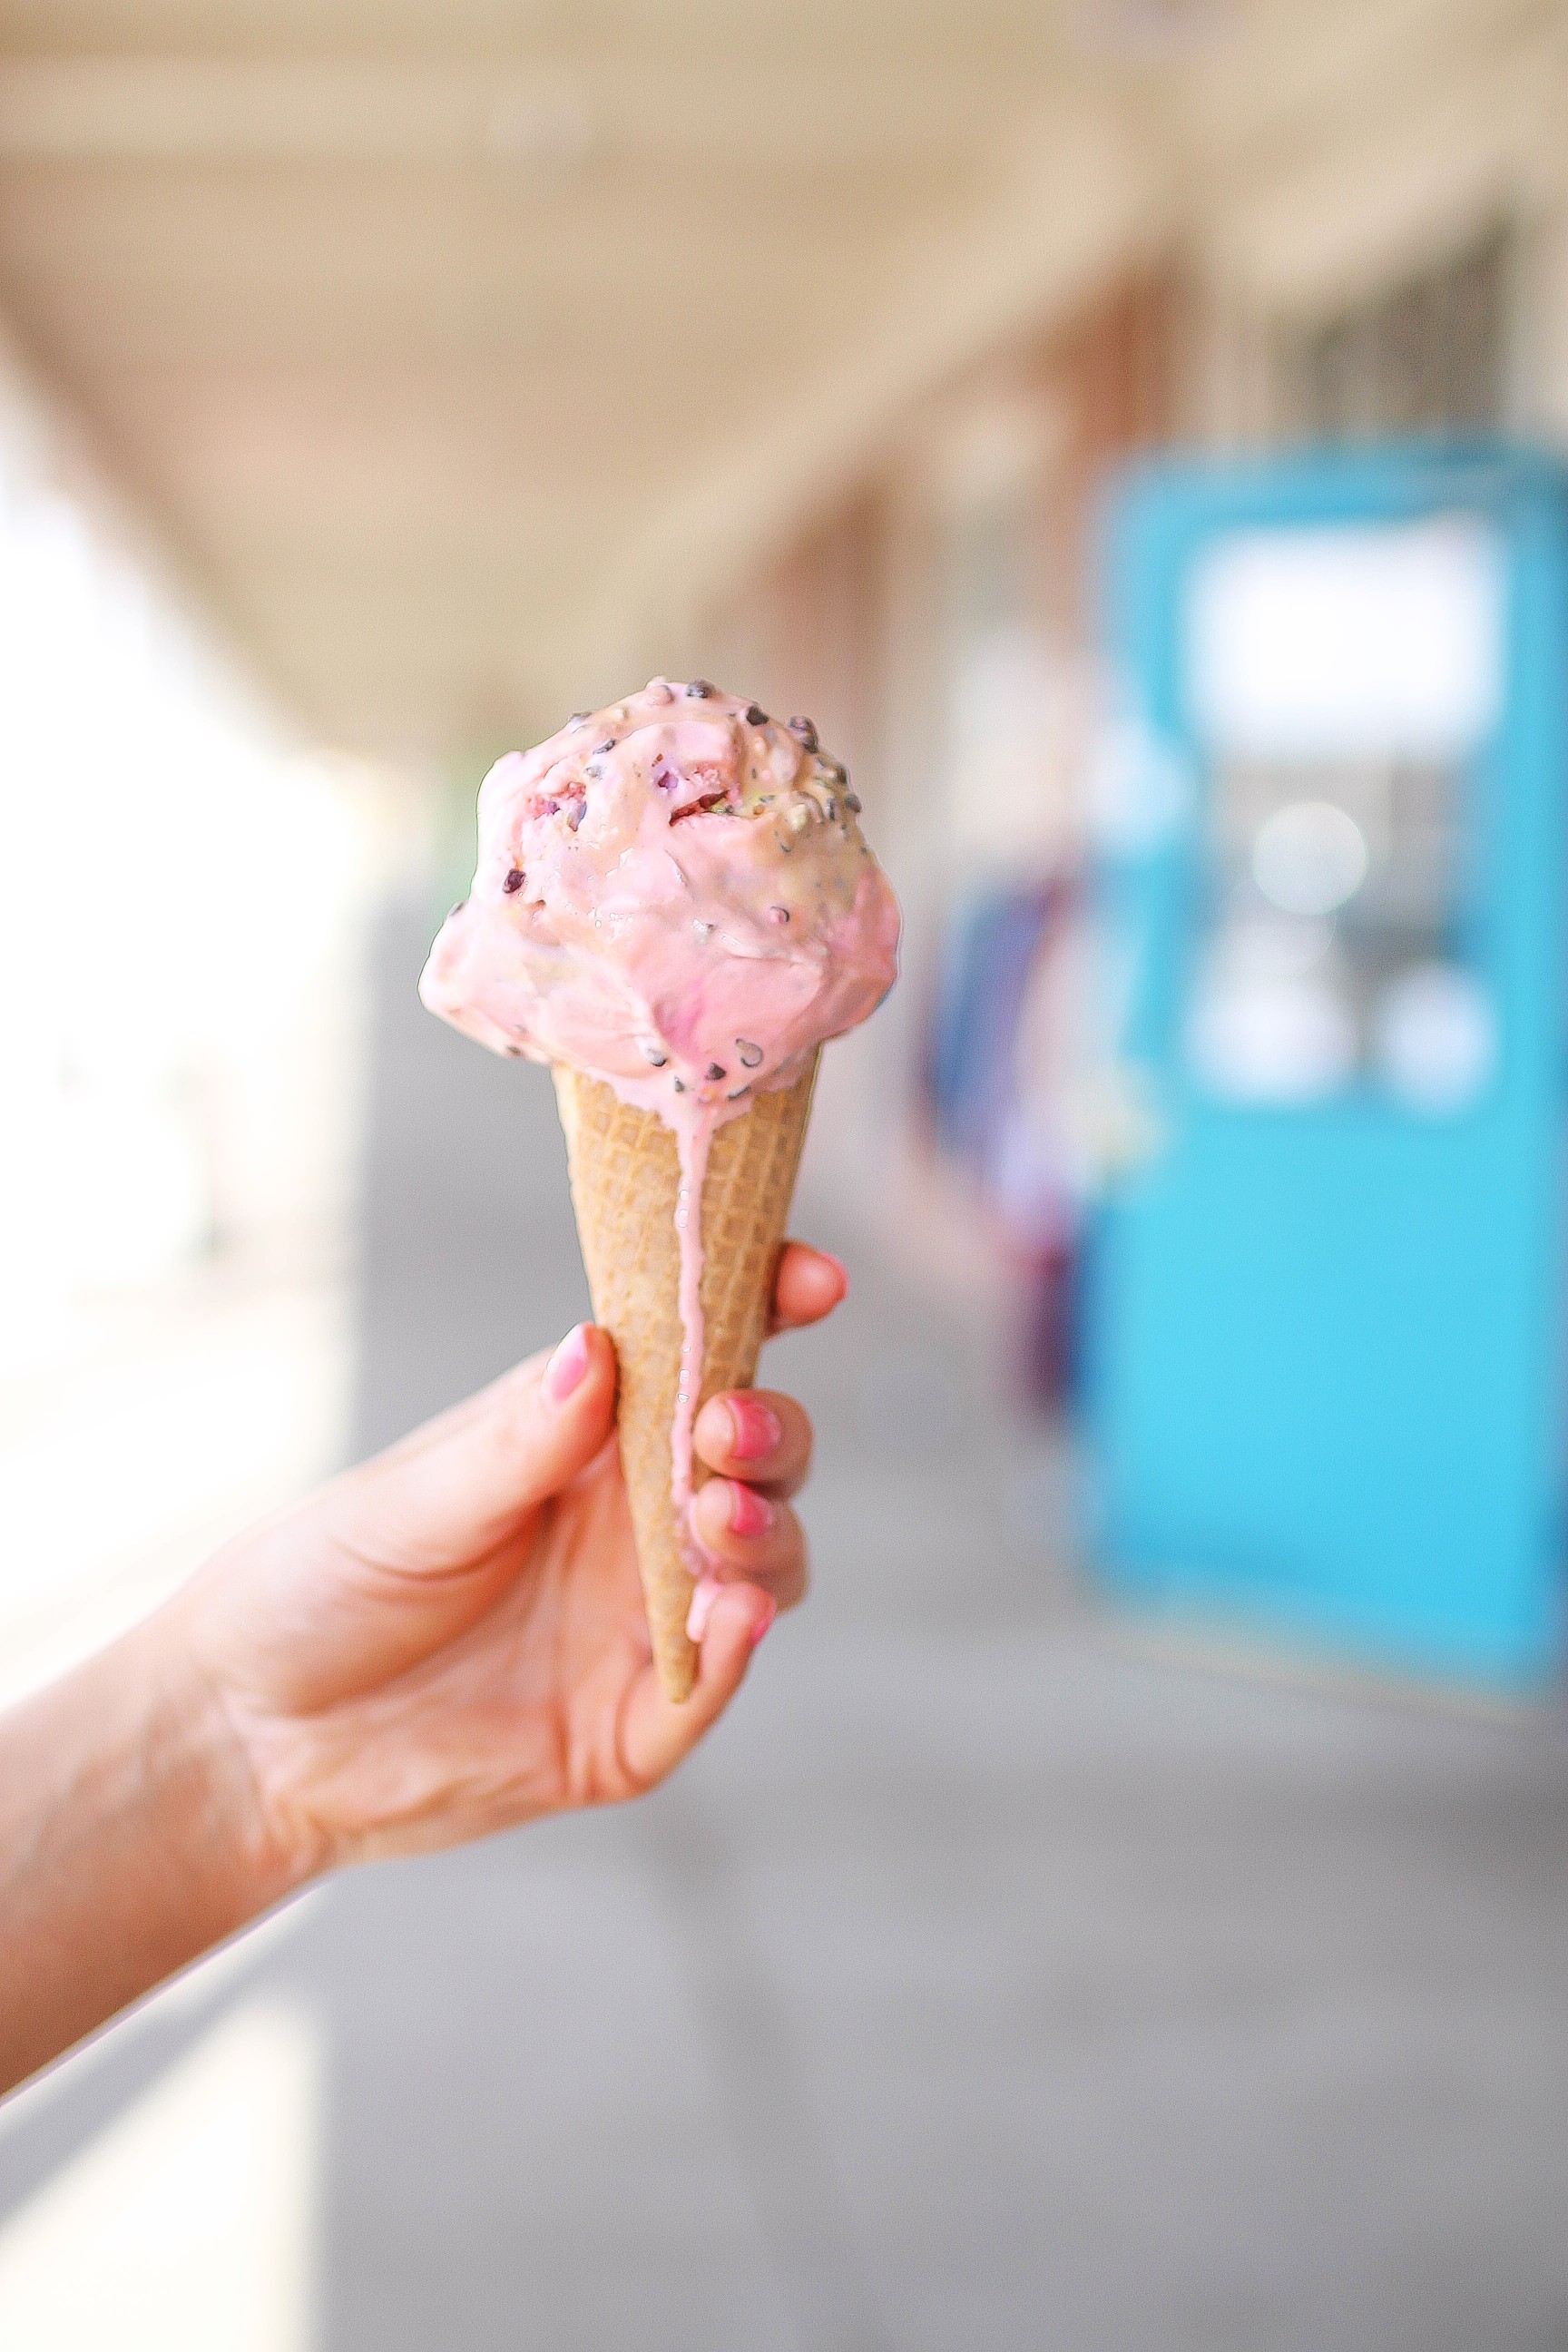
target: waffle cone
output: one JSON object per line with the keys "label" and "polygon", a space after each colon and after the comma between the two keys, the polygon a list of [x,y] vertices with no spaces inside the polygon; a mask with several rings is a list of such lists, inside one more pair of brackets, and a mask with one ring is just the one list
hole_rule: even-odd
{"label": "waffle cone", "polygon": [[[685,1632],[693,1591],[673,1507],[671,1443],[681,1359],[677,1207],[679,1165],[675,1134],[657,1114],[626,1106],[604,1082],[558,1064],[552,1072],[567,1144],[573,1200],[596,1321],[611,1335],[617,1353],[619,1442],[655,1659],[662,1685],[672,1700],[685,1700],[696,1678],[697,1652]],[[723,1388],[750,1386],[764,1333],[773,1279],[808,1118],[816,1065],[794,1087],[760,1092],[750,1108],[719,1129],[712,1140],[701,1202],[703,1355],[698,1405]]]}

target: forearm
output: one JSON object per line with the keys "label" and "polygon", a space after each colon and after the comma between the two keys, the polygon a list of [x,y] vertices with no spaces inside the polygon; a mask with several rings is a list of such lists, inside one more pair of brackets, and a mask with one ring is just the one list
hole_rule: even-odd
{"label": "forearm", "polygon": [[289,1869],[266,1836],[243,1754],[216,1700],[184,1656],[175,1618],[153,1618],[68,1676],[0,1717],[0,2092],[15,2084],[289,1891]]}

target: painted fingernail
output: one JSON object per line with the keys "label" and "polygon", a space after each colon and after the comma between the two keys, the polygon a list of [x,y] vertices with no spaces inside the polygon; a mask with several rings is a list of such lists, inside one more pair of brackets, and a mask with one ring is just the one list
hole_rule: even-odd
{"label": "painted fingernail", "polygon": [[740,1394],[728,1399],[728,1410],[731,1424],[731,1454],[737,1460],[755,1460],[776,1451],[782,1441],[782,1425],[776,1414],[752,1394]]}
{"label": "painted fingernail", "polygon": [[763,1536],[772,1528],[775,1515],[773,1507],[752,1488],[741,1483],[731,1483],[730,1489],[729,1529],[731,1534],[749,1538]]}
{"label": "painted fingernail", "polygon": [[700,1644],[713,1603],[722,1588],[718,1579],[704,1576],[696,1583],[689,1606],[686,1627],[687,1638],[695,1643]]}
{"label": "painted fingernail", "polygon": [[842,1262],[830,1253],[824,1251],[817,1253],[835,1271],[838,1276],[840,1285],[839,1295],[840,1300],[847,1296],[849,1286],[849,1277],[847,1270]]}
{"label": "painted fingernail", "polygon": [[563,1402],[579,1385],[588,1367],[587,1326],[580,1323],[560,1343],[547,1365],[542,1384],[545,1394],[554,1403]]}
{"label": "painted fingernail", "polygon": [[753,1649],[760,1643],[771,1628],[778,1614],[778,1602],[769,1595],[765,1601],[764,1612],[753,1625],[750,1637],[751,1645]]}

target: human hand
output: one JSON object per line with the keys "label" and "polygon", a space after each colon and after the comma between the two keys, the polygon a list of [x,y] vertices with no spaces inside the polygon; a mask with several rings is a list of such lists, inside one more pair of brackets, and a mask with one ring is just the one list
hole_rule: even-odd
{"label": "human hand", "polygon": [[[683,1705],[666,1699],[655,1676],[613,1422],[616,1361],[606,1335],[584,1325],[548,1358],[535,1358],[221,1555],[170,1605],[185,1653],[233,1726],[282,1875],[294,1885],[337,1863],[450,1845],[554,1811],[621,1800],[651,1788],[679,1763],[728,1704],[773,1614],[805,1594],[805,1541],[789,1500],[807,1475],[812,1429],[800,1405],[770,1391],[730,1392],[710,1400],[696,1421],[695,1448],[713,1475],[698,1497],[695,1521],[719,1584],[702,1632],[697,1685]],[[847,1286],[837,1262],[792,1243],[779,1262],[773,1328],[806,1326],[831,1312]]]}

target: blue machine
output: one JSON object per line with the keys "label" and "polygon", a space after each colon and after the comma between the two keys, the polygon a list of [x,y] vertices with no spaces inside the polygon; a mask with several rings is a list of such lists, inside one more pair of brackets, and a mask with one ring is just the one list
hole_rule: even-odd
{"label": "blue machine", "polygon": [[1563,1213],[1568,749],[1568,501],[1561,471],[1529,454],[1411,448],[1231,467],[1159,466],[1123,485],[1107,531],[1108,632],[1122,709],[1099,789],[1103,1003],[1111,1009],[1098,1114],[1115,1173],[1089,1238],[1085,1385],[1100,1559],[1127,1594],[1374,1662],[1518,1685],[1550,1676],[1562,1655],[1565,1434]]}

